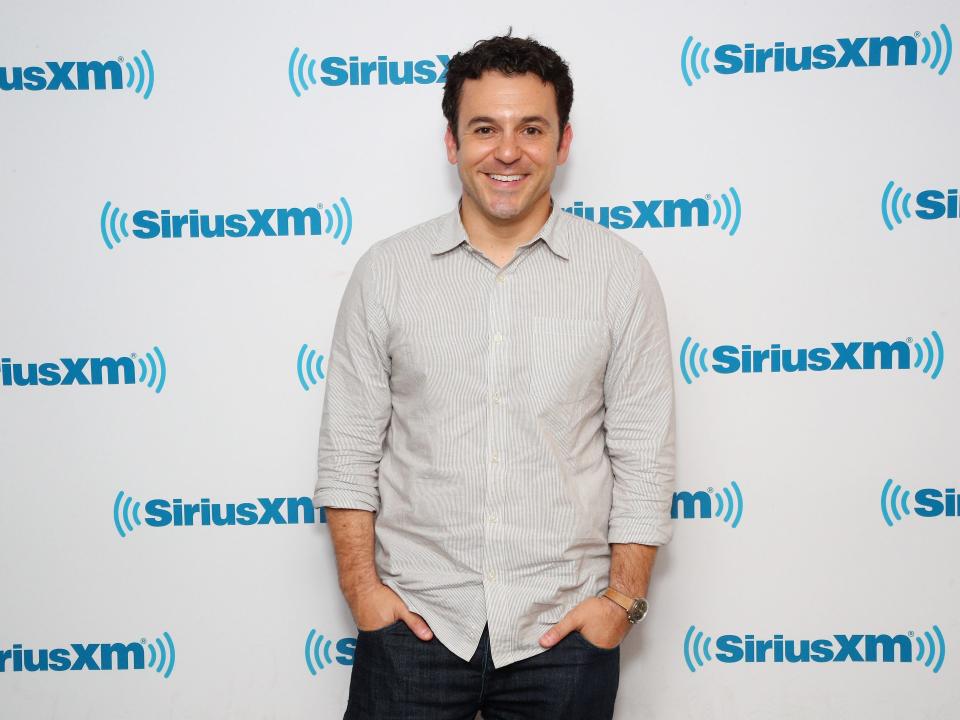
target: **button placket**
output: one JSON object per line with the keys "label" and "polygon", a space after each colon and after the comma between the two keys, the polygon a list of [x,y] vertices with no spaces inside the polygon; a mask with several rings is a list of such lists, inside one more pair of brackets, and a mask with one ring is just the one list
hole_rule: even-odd
{"label": "button placket", "polygon": [[507,363],[509,348],[509,305],[507,275],[503,268],[498,268],[490,288],[488,314],[491,331],[491,342],[488,348],[487,377],[486,395],[487,399],[487,446],[488,450],[487,481],[484,496],[483,518],[485,545],[483,556],[486,583],[496,583],[498,576],[497,570],[498,562],[496,533],[500,518],[501,495],[498,480],[503,477],[503,449],[500,444],[505,434],[503,409]]}

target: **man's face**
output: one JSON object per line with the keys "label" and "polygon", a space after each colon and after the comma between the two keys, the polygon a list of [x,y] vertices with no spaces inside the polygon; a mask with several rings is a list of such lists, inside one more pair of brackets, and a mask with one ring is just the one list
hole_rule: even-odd
{"label": "man's face", "polygon": [[561,132],[554,88],[533,74],[506,76],[496,71],[487,71],[478,79],[464,81],[460,100],[458,125],[459,149],[449,127],[445,136],[448,160],[457,165],[463,188],[463,203],[478,211],[494,224],[523,220],[546,200],[557,166],[566,161],[573,133],[569,125]]}

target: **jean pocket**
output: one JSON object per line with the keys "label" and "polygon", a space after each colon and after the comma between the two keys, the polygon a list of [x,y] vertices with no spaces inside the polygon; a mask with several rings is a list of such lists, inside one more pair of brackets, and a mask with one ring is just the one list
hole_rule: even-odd
{"label": "jean pocket", "polygon": [[399,619],[394,622],[384,627],[371,630],[362,630],[358,628],[358,634],[369,635],[383,633],[404,623],[403,619]]}
{"label": "jean pocket", "polygon": [[581,632],[575,630],[569,634],[579,641],[581,645],[600,652],[609,653],[619,650],[620,645],[619,644],[611,648],[606,648],[598,646],[583,636]]}

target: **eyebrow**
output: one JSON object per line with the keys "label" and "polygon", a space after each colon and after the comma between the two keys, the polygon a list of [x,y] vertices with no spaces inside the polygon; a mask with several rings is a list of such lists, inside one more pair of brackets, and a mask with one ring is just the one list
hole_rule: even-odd
{"label": "eyebrow", "polygon": [[[540,123],[549,127],[550,123],[548,119],[543,116],[536,115],[522,117],[519,122],[521,124]],[[487,116],[477,116],[470,119],[467,125],[468,127],[480,123],[499,124],[494,118]]]}

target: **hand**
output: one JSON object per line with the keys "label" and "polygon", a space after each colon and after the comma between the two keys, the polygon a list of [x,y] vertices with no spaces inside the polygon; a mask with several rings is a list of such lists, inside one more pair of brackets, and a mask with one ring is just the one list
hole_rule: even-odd
{"label": "hand", "polygon": [[576,630],[580,631],[584,638],[598,647],[612,649],[621,643],[632,627],[623,608],[607,598],[593,597],[585,600],[574,607],[540,638],[541,646],[550,648],[571,632]]}
{"label": "hand", "polygon": [[359,630],[370,631],[381,629],[393,623],[401,618],[420,640],[429,641],[433,636],[432,631],[421,616],[410,611],[400,597],[390,588],[382,582],[365,590],[355,593],[348,599],[355,622]]}

